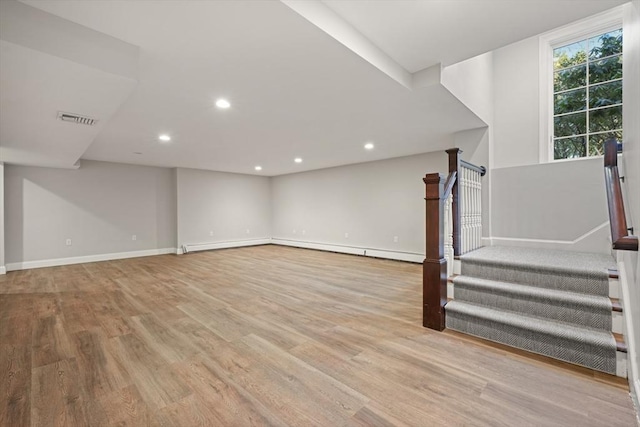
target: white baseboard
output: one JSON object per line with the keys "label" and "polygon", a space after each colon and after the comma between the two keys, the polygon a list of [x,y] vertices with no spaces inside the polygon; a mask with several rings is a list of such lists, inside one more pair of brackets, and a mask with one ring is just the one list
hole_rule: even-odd
{"label": "white baseboard", "polygon": [[187,247],[187,252],[194,252],[207,250],[231,248],[269,244],[272,242],[272,238],[263,238],[261,239],[254,239],[244,240],[228,241],[207,243],[187,244],[180,245],[176,253],[181,255],[185,252],[183,247]]}
{"label": "white baseboard", "polygon": [[339,245],[321,243],[295,240],[274,238],[270,240],[272,244],[319,250],[341,253],[358,255],[417,263],[422,263],[424,260],[424,254],[409,252],[393,251],[353,246]]}
{"label": "white baseboard", "polygon": [[624,324],[624,337],[628,348],[627,359],[627,370],[631,395],[634,401],[636,409],[640,411],[640,367],[637,362],[638,343],[635,340],[636,336],[634,321],[629,305],[631,299],[629,293],[629,287],[634,285],[631,278],[627,272],[627,267],[634,268],[636,263],[628,262],[633,258],[626,254],[621,254],[619,250],[617,254],[618,257],[617,264],[619,276],[620,290],[620,298],[623,304]]}
{"label": "white baseboard", "polygon": [[85,263],[123,259],[168,254],[176,254],[176,248],[163,248],[161,249],[155,249],[126,252],[103,254],[93,255],[74,257],[43,260],[19,262],[6,264],[6,271],[12,271],[66,265]]}
{"label": "white baseboard", "polygon": [[636,379],[636,380],[631,382],[631,396],[634,406],[636,410],[636,420],[639,426],[640,424],[640,379]]}
{"label": "white baseboard", "polygon": [[5,266],[0,266],[0,275],[2,275],[6,274],[7,270]]}
{"label": "white baseboard", "polygon": [[616,351],[616,376],[623,378],[628,378],[628,357],[627,353],[619,352],[621,351]]}

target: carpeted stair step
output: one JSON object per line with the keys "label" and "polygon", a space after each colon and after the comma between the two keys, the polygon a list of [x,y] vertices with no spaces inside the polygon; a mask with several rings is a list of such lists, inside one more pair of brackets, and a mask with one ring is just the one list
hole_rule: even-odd
{"label": "carpeted stair step", "polygon": [[612,304],[610,298],[606,297],[575,292],[569,292],[557,290],[465,276],[458,276],[453,280],[455,292],[455,300],[490,307],[494,309],[515,312],[525,315],[529,315],[602,330],[610,333],[612,329]]}
{"label": "carpeted stair step", "polygon": [[461,263],[461,275],[493,280],[567,291],[584,293],[606,297],[609,293],[609,277],[608,268],[616,265],[611,255],[525,248],[492,246],[484,247],[460,257]]}
{"label": "carpeted stair step", "polygon": [[528,316],[505,310],[498,310],[461,301],[456,299],[446,304],[446,324],[447,328],[544,355],[616,375],[616,341],[611,333],[600,330],[572,325],[562,322],[546,320],[540,317]]}

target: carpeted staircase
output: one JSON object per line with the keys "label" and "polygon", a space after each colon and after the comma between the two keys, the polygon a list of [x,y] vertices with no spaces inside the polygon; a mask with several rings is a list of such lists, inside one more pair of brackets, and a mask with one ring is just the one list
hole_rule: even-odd
{"label": "carpeted staircase", "polygon": [[460,257],[462,273],[454,279],[454,299],[446,305],[446,324],[448,328],[612,374],[616,374],[616,342],[612,334],[612,305],[609,295],[609,268],[615,267],[615,262],[611,256],[596,254],[495,246],[481,248]]}

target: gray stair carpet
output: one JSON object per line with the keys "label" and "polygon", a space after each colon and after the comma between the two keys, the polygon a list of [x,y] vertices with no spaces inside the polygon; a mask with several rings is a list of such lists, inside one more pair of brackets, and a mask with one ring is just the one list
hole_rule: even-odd
{"label": "gray stair carpet", "polygon": [[611,300],[607,297],[535,287],[519,284],[496,281],[465,276],[459,276],[454,279],[455,299],[480,305],[570,323],[611,331],[612,325],[611,313],[612,309]]}
{"label": "gray stair carpet", "polygon": [[448,328],[508,345],[608,373],[615,374],[616,370],[616,343],[611,333],[601,330],[594,330],[522,315],[516,313],[492,309],[455,300],[447,304],[447,315],[446,319]]}
{"label": "gray stair carpet", "polygon": [[608,269],[616,264],[610,255],[562,251],[509,247],[492,246],[484,247],[460,257],[462,275],[484,278],[561,290],[586,293],[608,297]]}
{"label": "gray stair carpet", "polygon": [[461,257],[461,275],[454,279],[454,299],[446,305],[446,324],[448,328],[612,374],[616,373],[616,343],[611,332],[611,303],[609,297],[608,269],[616,265],[611,256],[595,254],[508,247],[485,247]]}

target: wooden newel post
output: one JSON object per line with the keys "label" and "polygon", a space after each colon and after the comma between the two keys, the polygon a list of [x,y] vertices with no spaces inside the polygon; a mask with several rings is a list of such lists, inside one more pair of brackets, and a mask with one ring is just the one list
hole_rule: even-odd
{"label": "wooden newel post", "polygon": [[438,173],[427,174],[423,180],[426,185],[426,255],[423,265],[423,326],[440,331],[445,328],[445,311],[444,307],[447,301],[447,262],[444,256],[444,189],[445,177]]}

